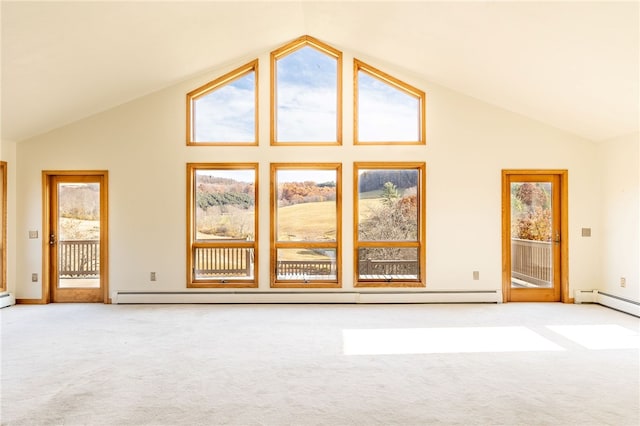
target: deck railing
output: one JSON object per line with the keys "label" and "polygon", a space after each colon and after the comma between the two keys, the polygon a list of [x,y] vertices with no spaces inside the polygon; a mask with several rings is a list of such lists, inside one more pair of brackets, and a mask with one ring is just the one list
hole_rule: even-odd
{"label": "deck railing", "polygon": [[233,276],[244,277],[251,276],[251,272],[253,268],[253,249],[245,247],[197,247],[194,251],[194,258],[195,272],[196,276],[216,277],[217,276]]}
{"label": "deck railing", "polygon": [[[252,276],[253,266],[253,249],[241,247],[226,248],[218,247],[196,247],[194,251],[194,274],[199,277],[234,276],[243,277]],[[336,275],[336,261],[332,259],[323,259],[321,260],[278,260],[276,268],[276,273],[278,277],[332,276]],[[359,262],[359,275],[376,276],[417,276],[419,271],[419,263],[415,260],[386,260],[366,259]]]}
{"label": "deck railing", "polygon": [[385,277],[392,276],[418,276],[419,264],[417,260],[381,259],[365,259],[359,261],[359,272],[360,276],[381,276]]}
{"label": "deck railing", "polygon": [[551,285],[553,279],[552,246],[552,242],[512,239],[511,255],[512,271],[512,277],[518,279],[531,283],[537,286],[547,287]]}
{"label": "deck railing", "polygon": [[282,260],[277,262],[277,274],[279,277],[286,276],[334,276],[336,273],[336,263],[332,260],[308,260],[300,261]]}
{"label": "deck railing", "polygon": [[58,242],[58,257],[59,277],[64,279],[87,278],[95,278],[99,277],[100,269],[100,240],[67,240]]}
{"label": "deck railing", "polygon": [[[548,286],[553,280],[552,256],[552,242],[512,239],[512,277],[526,281],[536,285]],[[196,248],[195,253],[196,271],[198,275],[227,275],[250,276],[253,268],[253,248]],[[59,277],[64,278],[92,278],[99,277],[100,265],[100,240],[68,240],[59,242],[58,262],[59,266]],[[418,262],[413,260],[382,260],[367,259],[359,261],[359,275],[418,275]],[[278,261],[277,272],[279,276],[302,275],[335,275],[335,260],[306,260],[304,261]]]}

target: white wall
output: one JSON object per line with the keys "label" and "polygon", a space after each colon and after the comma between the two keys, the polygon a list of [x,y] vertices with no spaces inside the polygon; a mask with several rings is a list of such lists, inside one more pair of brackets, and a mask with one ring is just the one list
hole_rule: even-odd
{"label": "white wall", "polygon": [[[603,261],[601,290],[606,293],[635,301],[640,303],[640,182],[639,169],[640,165],[639,132],[604,142],[600,147],[600,157],[602,164],[603,223],[602,228],[603,236],[602,257]],[[626,287],[620,287],[620,277],[626,278]]]}
{"label": "white wall", "polygon": [[[18,144],[19,184],[17,266],[19,298],[40,298],[40,285],[29,282],[31,272],[41,272],[41,243],[27,240],[27,230],[41,228],[41,170],[108,169],[110,174],[110,290],[186,290],[185,249],[186,205],[186,162],[217,162],[256,161],[260,163],[260,290],[268,290],[269,162],[343,162],[343,289],[352,290],[352,162],[357,161],[427,161],[427,285],[429,290],[501,289],[501,168],[548,168],[569,170],[570,290],[596,288],[599,281],[599,237],[584,239],[579,237],[581,227],[597,228],[601,220],[598,187],[598,151],[595,144],[523,117],[378,64],[364,57],[359,58],[427,91],[427,146],[383,147],[352,145],[352,57],[344,53],[343,147],[269,147],[269,54],[260,56],[260,147],[185,147],[185,97],[187,92],[251,59],[242,57],[231,67],[214,71],[49,133]],[[158,281],[152,284],[148,279],[150,271],[157,271]],[[472,281],[473,270],[480,270],[480,281]]]}

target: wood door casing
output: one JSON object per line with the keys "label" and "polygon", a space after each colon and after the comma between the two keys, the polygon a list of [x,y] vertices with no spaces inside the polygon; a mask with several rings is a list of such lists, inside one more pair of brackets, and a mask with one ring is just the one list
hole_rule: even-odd
{"label": "wood door casing", "polygon": [[[569,297],[568,280],[568,193],[567,189],[568,175],[567,170],[502,170],[502,234],[503,302],[510,302],[522,301],[531,302],[547,302],[560,301],[570,303],[574,300]],[[555,220],[552,241],[552,249],[554,262],[552,289],[513,289],[511,283],[512,279],[511,226],[511,182],[552,182],[553,189],[552,194]]]}
{"label": "wood door casing", "polygon": [[[59,302],[90,302],[109,303],[108,288],[108,171],[44,171],[43,176],[43,262],[42,303]],[[73,184],[94,183],[99,185],[99,271],[98,286],[72,286],[64,288],[58,285],[59,281],[58,270],[58,210],[58,185],[62,184]]]}

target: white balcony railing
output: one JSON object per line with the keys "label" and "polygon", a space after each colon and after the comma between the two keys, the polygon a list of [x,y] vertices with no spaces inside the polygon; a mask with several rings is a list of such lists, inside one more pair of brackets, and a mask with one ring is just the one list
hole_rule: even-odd
{"label": "white balcony railing", "polygon": [[538,287],[552,287],[553,279],[552,242],[512,239],[511,254],[511,276],[516,279],[524,281]]}

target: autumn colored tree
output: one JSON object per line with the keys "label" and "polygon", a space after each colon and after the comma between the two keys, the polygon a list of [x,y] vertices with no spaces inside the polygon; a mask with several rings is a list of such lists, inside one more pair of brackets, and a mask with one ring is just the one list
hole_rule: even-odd
{"label": "autumn colored tree", "polygon": [[539,241],[551,241],[552,233],[552,219],[550,190],[547,185],[538,183],[527,183],[516,185],[512,188],[512,237],[521,239]]}

